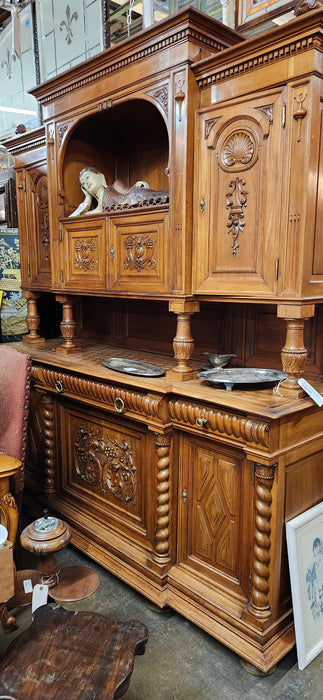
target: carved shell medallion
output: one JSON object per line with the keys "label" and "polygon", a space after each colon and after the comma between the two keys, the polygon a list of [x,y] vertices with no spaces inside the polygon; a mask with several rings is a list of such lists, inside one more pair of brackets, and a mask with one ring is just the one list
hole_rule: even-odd
{"label": "carved shell medallion", "polygon": [[232,132],[224,142],[222,147],[220,159],[223,166],[230,168],[245,166],[250,164],[255,158],[256,154],[256,147],[255,140],[249,132],[242,130]]}

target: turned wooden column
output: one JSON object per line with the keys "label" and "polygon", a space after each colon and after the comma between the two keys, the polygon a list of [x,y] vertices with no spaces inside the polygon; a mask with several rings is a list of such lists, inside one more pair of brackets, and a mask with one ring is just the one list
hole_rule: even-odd
{"label": "turned wooden column", "polygon": [[272,491],[277,464],[269,466],[258,463],[254,463],[254,470],[255,515],[254,524],[254,535],[252,569],[251,574],[250,596],[247,608],[243,613],[243,619],[248,620],[261,629],[270,623],[271,613],[272,615],[269,599],[270,582],[269,584],[270,570],[271,529],[272,509]]}
{"label": "turned wooden column", "polygon": [[28,344],[35,343],[43,343],[46,341],[38,333],[40,322],[40,317],[38,313],[37,304],[37,300],[40,295],[33,292],[25,291],[24,290],[23,295],[27,300],[27,312],[26,321],[29,334],[23,337],[23,342]]}
{"label": "turned wooden column", "polygon": [[73,310],[72,299],[70,296],[60,295],[56,295],[56,300],[62,304],[63,310],[62,320],[60,326],[61,332],[64,339],[64,344],[56,348],[56,353],[69,354],[82,352],[82,348],[76,345],[73,341],[75,334],[76,324],[73,315]]}
{"label": "turned wooden column", "polygon": [[168,376],[172,376],[176,379],[180,380],[191,379],[195,372],[189,363],[194,347],[194,341],[191,335],[191,329],[190,322],[192,314],[197,312],[201,309],[199,302],[181,299],[169,302],[169,310],[177,315],[177,328],[176,335],[173,341],[174,356],[178,363],[176,367],[172,371],[167,373]]}
{"label": "turned wooden column", "polygon": [[298,385],[298,380],[303,374],[307,358],[307,350],[304,345],[304,322],[315,314],[315,304],[306,304],[298,306],[290,305],[285,305],[278,305],[277,310],[277,316],[285,319],[287,325],[286,334],[286,341],[281,353],[282,364],[284,372],[288,375],[286,380],[280,384],[279,391],[282,395],[298,398],[304,396],[304,390]]}
{"label": "turned wooden column", "polygon": [[169,541],[170,531],[169,533],[170,493],[170,481],[169,454],[171,442],[171,434],[155,434],[155,442],[158,462],[157,465],[157,504],[156,513],[155,548],[153,558],[155,562],[162,565],[170,563]]}
{"label": "turned wooden column", "polygon": [[53,399],[51,395],[45,392],[42,396],[43,420],[44,447],[45,451],[45,471],[46,475],[44,489],[44,493],[48,494],[56,492],[55,456],[54,427]]}

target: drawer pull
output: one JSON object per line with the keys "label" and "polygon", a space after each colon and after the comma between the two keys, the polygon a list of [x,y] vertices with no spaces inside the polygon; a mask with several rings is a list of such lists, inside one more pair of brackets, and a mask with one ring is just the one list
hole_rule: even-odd
{"label": "drawer pull", "polygon": [[202,417],[198,417],[196,420],[196,424],[198,427],[202,427],[207,423],[207,419]]}
{"label": "drawer pull", "polygon": [[117,397],[114,402],[114,406],[115,410],[119,413],[123,413],[125,406],[124,402],[121,397]]}
{"label": "drawer pull", "polygon": [[60,393],[62,393],[64,389],[63,384],[61,380],[57,380],[55,383],[55,387],[57,392]]}

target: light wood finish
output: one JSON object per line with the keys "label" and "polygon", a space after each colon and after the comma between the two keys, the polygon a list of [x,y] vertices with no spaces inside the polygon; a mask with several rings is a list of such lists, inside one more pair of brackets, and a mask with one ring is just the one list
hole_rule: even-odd
{"label": "light wood finish", "polygon": [[[74,544],[159,606],[170,605],[262,671],[268,672],[295,644],[284,526],[285,521],[319,502],[323,495],[322,468],[323,439],[321,411],[300,389],[297,379],[304,374],[323,392],[322,244],[320,206],[322,75],[322,9],[249,40],[189,7],[33,90],[43,110],[46,137],[51,259],[50,276],[27,275],[33,240],[25,216],[34,203],[21,187],[19,204],[25,292],[36,295],[49,289],[63,305],[62,339],[31,343],[33,385],[25,495],[31,508],[45,504],[72,526]],[[142,178],[154,189],[169,189],[169,204],[69,218],[82,198],[77,173],[87,165],[104,172],[109,185],[118,177],[130,185]],[[231,393],[209,385],[196,377],[204,351],[234,354],[233,367],[284,368],[289,378],[279,387],[236,387]],[[166,371],[162,378],[136,377],[103,368],[101,359],[118,356],[155,364]],[[18,180],[37,170],[37,149],[20,140],[6,143],[13,153],[22,150],[17,167]],[[34,307],[29,332],[38,332]],[[39,145],[41,174],[44,159]]]}
{"label": "light wood finish", "polygon": [[[18,528],[19,516],[19,510],[15,500],[10,490],[9,480],[18,470],[21,465],[20,461],[7,455],[0,453],[0,523],[7,529],[8,535],[8,539],[14,546]],[[15,618],[8,611],[7,607],[4,603],[11,597],[11,591],[4,602],[0,598],[0,619],[5,632],[11,632],[15,627]],[[15,573],[15,568],[13,563],[14,571]]]}

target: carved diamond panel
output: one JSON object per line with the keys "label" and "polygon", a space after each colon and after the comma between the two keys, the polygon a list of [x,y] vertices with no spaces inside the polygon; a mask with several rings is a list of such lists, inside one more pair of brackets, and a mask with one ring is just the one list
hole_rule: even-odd
{"label": "carved diamond panel", "polygon": [[194,470],[191,505],[192,509],[192,549],[191,554],[195,560],[200,560],[222,570],[237,574],[239,553],[238,543],[239,539],[238,534],[240,518],[240,511],[238,498],[241,475],[239,468],[239,460],[235,460],[228,455],[221,454],[210,448],[193,444],[191,458]]}

